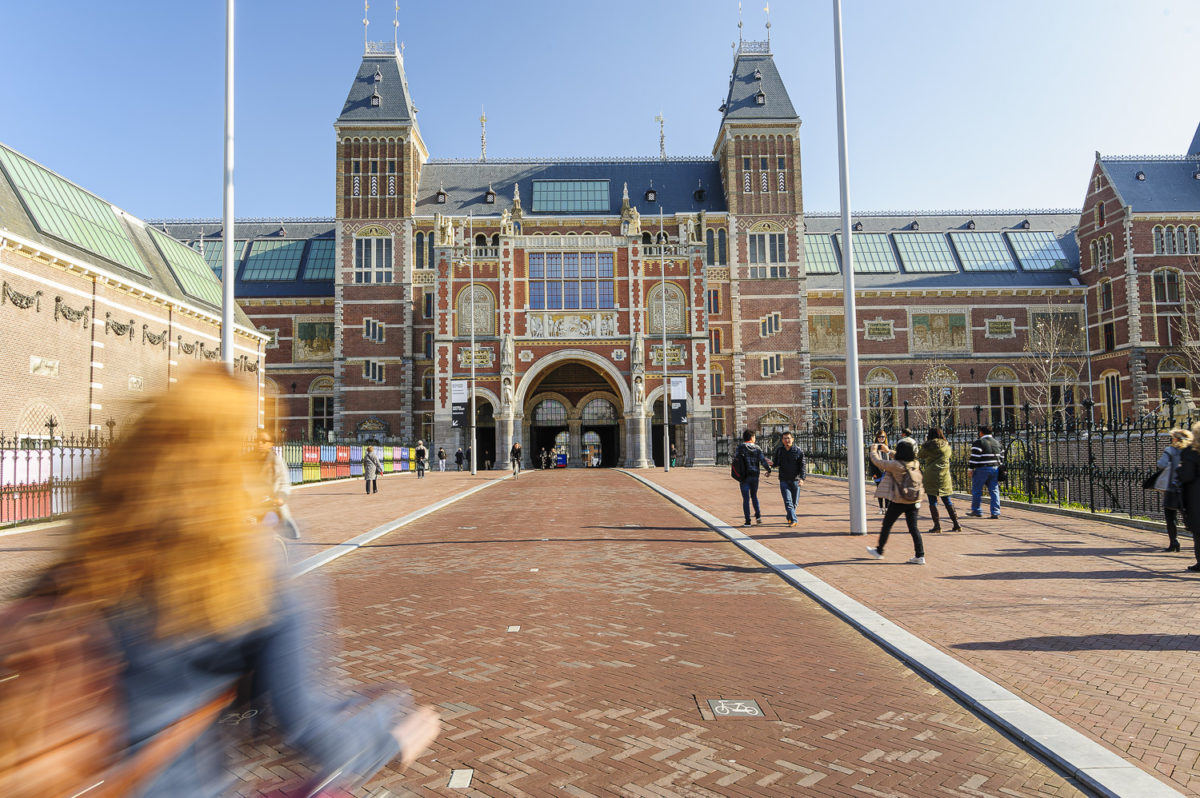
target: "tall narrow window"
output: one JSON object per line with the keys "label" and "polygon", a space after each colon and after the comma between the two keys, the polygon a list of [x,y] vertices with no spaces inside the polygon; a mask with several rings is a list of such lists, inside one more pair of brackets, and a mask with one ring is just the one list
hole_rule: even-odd
{"label": "tall narrow window", "polygon": [[1176,304],[1180,303],[1179,272],[1167,269],[1154,271],[1153,280],[1154,299],[1158,304]]}
{"label": "tall narrow window", "polygon": [[364,237],[355,239],[355,284],[383,284],[392,282],[392,241],[390,237]]}
{"label": "tall narrow window", "polygon": [[716,262],[716,253],[715,232],[711,228],[706,231],[706,261],[707,265],[714,265]]}
{"label": "tall narrow window", "polygon": [[1154,254],[1164,254],[1165,250],[1164,227],[1156,225],[1153,229],[1153,246]]}
{"label": "tall narrow window", "polygon": [[708,313],[711,315],[717,315],[720,311],[720,289],[709,289],[708,294]]}
{"label": "tall narrow window", "polygon": [[425,268],[425,262],[426,262],[424,245],[425,243],[425,234],[421,232],[417,232],[415,236],[415,243],[414,247],[415,255],[415,268],[420,269]]}
{"label": "tall narrow window", "polygon": [[1112,425],[1120,424],[1121,419],[1121,398],[1120,377],[1117,372],[1108,372],[1103,377],[1106,420]]}
{"label": "tall narrow window", "polygon": [[718,263],[721,265],[727,265],[727,237],[725,228],[718,229]]}
{"label": "tall narrow window", "polygon": [[1100,304],[1101,311],[1111,311],[1113,308],[1113,293],[1111,281],[1105,280],[1099,284]]}
{"label": "tall narrow window", "polygon": [[423,342],[424,340],[424,355],[425,359],[432,359],[434,352],[434,337],[433,333],[427,333],[424,334]]}
{"label": "tall narrow window", "polygon": [[711,353],[718,354],[722,352],[722,331],[718,329],[710,329],[710,345]]}

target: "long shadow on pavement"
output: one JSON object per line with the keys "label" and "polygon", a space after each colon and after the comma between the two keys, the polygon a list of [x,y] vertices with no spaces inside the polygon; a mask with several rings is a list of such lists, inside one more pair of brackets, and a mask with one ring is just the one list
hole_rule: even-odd
{"label": "long shadow on pavement", "polygon": [[1125,570],[1091,571],[993,572],[977,574],[948,575],[941,578],[949,580],[972,580],[976,581],[1005,580],[1016,581],[1038,579],[1072,579],[1128,581],[1160,580],[1164,579],[1177,580],[1188,580],[1194,578],[1183,575],[1165,574],[1158,571],[1129,569]]}
{"label": "long shadow on pavement", "polygon": [[1200,635],[1188,634],[1175,635],[1163,634],[1096,634],[1077,636],[1049,636],[1022,638],[1004,641],[982,641],[950,645],[951,648],[969,650],[1012,650],[1035,651],[1142,650],[1146,651],[1169,650],[1200,651]]}

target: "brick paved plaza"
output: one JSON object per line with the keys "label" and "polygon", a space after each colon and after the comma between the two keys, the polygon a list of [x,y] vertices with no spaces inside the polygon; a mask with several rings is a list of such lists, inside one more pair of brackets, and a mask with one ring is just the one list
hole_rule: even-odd
{"label": "brick paved plaza", "polygon": [[[688,513],[620,471],[532,472],[493,484],[300,578],[336,602],[322,625],[344,687],[400,680],[443,712],[444,729],[434,748],[403,775],[388,771],[358,795],[897,795],[1077,795],[1080,788]],[[902,565],[911,553],[907,535],[895,536],[882,563],[864,557],[879,522],[872,514],[868,539],[846,535],[843,482],[812,478],[803,492],[804,516],[797,530],[786,529],[774,481],[763,485],[765,525],[747,530],[755,539],[1187,795],[1200,795],[1196,702],[1189,688],[1198,638],[1189,631],[1194,586],[1183,556],[1160,554],[1163,541],[1149,532],[1007,509],[1001,521],[973,520],[964,533],[926,536],[928,566]],[[297,491],[294,505],[307,539],[292,547],[293,561],[496,478],[483,473],[388,477],[375,497],[362,495],[360,481],[324,484]],[[740,520],[738,488],[721,468],[641,473],[725,520]],[[61,532],[52,528],[0,537],[0,584],[9,594],[18,575],[45,561]],[[282,750],[260,744],[244,749],[245,797],[300,770]],[[756,700],[763,718],[715,716],[708,700]],[[470,787],[450,788],[452,774],[470,769]]]}

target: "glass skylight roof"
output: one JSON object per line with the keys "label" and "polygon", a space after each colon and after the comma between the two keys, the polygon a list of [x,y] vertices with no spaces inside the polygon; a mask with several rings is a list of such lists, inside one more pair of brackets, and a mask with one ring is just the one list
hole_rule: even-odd
{"label": "glass skylight roof", "polygon": [[[198,240],[192,243],[193,248],[199,250],[203,242],[203,257],[218,279],[222,279],[223,259],[223,240],[219,239],[206,239],[202,242]],[[235,240],[235,268],[240,263],[241,255],[244,249],[245,240]]]}
{"label": "glass skylight roof", "polygon": [[609,180],[535,180],[533,183],[532,212],[606,212],[610,209]]}
{"label": "glass skylight roof", "polygon": [[[887,234],[881,233],[854,233],[852,237],[854,273],[897,273],[899,268]],[[844,261],[844,242],[842,236],[839,232],[835,236]]]}
{"label": "glass skylight roof", "polygon": [[333,280],[335,270],[335,239],[314,239],[310,241],[308,254],[305,260],[304,280]]}
{"label": "glass skylight roof", "polygon": [[1007,233],[1008,239],[1023,269],[1033,271],[1068,269],[1069,264],[1054,233],[1041,231],[1017,231]]}
{"label": "glass skylight roof", "polygon": [[111,205],[35,163],[4,147],[0,147],[0,161],[39,230],[45,233],[148,277],[150,273],[119,221],[116,212]]}
{"label": "glass skylight roof", "polygon": [[831,237],[827,234],[805,234],[805,269],[807,274],[839,274],[839,266],[836,253],[834,249]]}
{"label": "glass skylight roof", "polygon": [[298,276],[305,240],[264,239],[253,242],[241,275],[242,281],[283,281],[294,280]]}
{"label": "glass skylight roof", "polygon": [[219,307],[222,302],[222,286],[198,252],[165,234],[148,227],[151,237],[184,293],[193,298]]}
{"label": "glass skylight roof", "polygon": [[893,237],[906,273],[957,273],[958,267],[948,243],[943,233],[895,233]]}
{"label": "glass skylight roof", "polygon": [[997,232],[967,232],[951,231],[949,235],[963,265],[964,271],[970,272],[991,271],[1016,271],[1016,266],[1001,234]]}

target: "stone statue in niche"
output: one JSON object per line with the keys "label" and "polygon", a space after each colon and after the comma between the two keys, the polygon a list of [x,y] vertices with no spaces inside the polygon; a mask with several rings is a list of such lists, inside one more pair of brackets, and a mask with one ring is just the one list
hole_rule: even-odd
{"label": "stone statue in niche", "polygon": [[644,403],[645,399],[644,383],[642,377],[638,376],[634,378],[634,405],[636,409],[641,409]]}
{"label": "stone statue in niche", "polygon": [[502,339],[501,348],[501,368],[503,372],[511,373],[514,366],[514,343],[512,334],[505,334]]}
{"label": "stone statue in niche", "polygon": [[502,398],[503,406],[508,407],[512,407],[514,400],[514,396],[512,384],[512,380],[506,377],[503,381]]}
{"label": "stone statue in niche", "polygon": [[500,234],[503,236],[513,236],[513,227],[511,213],[508,209],[504,209],[501,215],[500,222]]}
{"label": "stone statue in niche", "polygon": [[631,362],[632,368],[636,371],[640,371],[644,369],[644,355],[642,337],[641,333],[637,332],[633,337],[631,345]]}
{"label": "stone statue in niche", "polygon": [[542,316],[530,316],[528,319],[528,327],[530,336],[536,338],[540,338],[544,336],[544,322]]}

